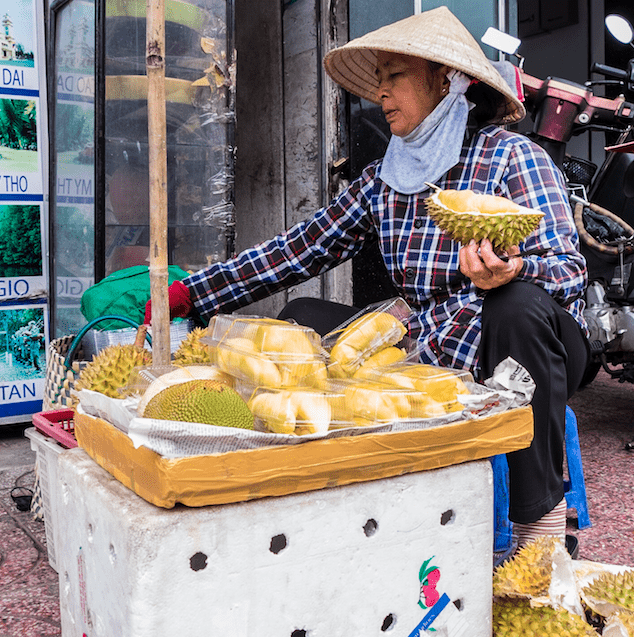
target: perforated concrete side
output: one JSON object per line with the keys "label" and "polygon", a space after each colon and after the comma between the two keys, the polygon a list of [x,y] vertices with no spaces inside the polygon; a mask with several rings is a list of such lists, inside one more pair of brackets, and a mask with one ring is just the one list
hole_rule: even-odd
{"label": "perforated concrete side", "polygon": [[[130,635],[136,637],[334,637],[348,635],[408,637],[448,601],[430,628],[441,628],[447,618],[469,628],[470,637],[490,636],[493,503],[490,464],[483,461],[342,487],[230,505],[164,510],[145,502],[106,473],[79,448],[60,457],[60,542],[58,553],[63,637]],[[463,633],[456,628],[448,634],[457,637]]]}

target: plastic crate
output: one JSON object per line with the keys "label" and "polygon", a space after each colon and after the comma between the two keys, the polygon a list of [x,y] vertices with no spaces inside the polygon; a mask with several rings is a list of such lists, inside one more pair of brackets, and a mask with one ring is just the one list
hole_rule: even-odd
{"label": "plastic crate", "polygon": [[58,463],[59,456],[67,449],[54,439],[41,433],[33,427],[25,429],[25,436],[30,439],[32,450],[36,452],[37,462],[37,478],[39,482],[42,499],[47,550],[49,565],[58,572],[57,555],[59,544],[59,507],[58,500],[59,496]]}
{"label": "plastic crate", "polygon": [[50,411],[40,412],[33,415],[32,420],[34,427],[45,436],[52,438],[65,448],[70,449],[78,446],[74,431],[74,411],[70,409],[51,410]]}

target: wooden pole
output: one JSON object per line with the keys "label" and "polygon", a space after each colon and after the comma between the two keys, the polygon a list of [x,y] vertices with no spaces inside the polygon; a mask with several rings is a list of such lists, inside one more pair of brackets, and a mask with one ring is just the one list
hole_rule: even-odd
{"label": "wooden pole", "polygon": [[152,344],[153,366],[166,366],[170,364],[170,324],[168,294],[167,223],[167,159],[166,136],[165,59],[165,7],[164,0],[147,0],[146,55],[146,67],[148,82],[148,129],[150,228],[150,262],[149,269],[152,306]]}

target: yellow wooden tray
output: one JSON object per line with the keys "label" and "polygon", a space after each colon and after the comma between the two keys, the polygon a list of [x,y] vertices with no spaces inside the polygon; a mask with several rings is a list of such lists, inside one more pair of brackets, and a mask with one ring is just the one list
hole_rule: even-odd
{"label": "yellow wooden tray", "polygon": [[406,474],[484,458],[529,447],[533,436],[533,415],[529,406],[475,420],[463,421],[446,426],[412,431],[371,434],[311,441],[294,445],[272,447],[174,459],[167,459],[144,447],[135,449],[129,437],[106,421],[76,412],[74,424],[78,444],[103,468],[145,500],[158,506],[171,509],[177,502],[194,507],[244,501],[269,496],[279,496]]}

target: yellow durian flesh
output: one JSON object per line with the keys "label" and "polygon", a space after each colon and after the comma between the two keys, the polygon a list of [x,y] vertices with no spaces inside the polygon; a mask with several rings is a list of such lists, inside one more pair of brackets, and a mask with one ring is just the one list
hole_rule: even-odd
{"label": "yellow durian flesh", "polygon": [[406,328],[397,318],[386,312],[367,312],[354,321],[341,332],[330,352],[330,358],[339,365],[345,374],[351,375],[371,356],[379,350],[386,348],[399,342],[407,332]]}
{"label": "yellow durian flesh", "polygon": [[324,433],[328,431],[332,417],[332,410],[327,396],[322,393],[299,390],[291,391],[291,402],[294,407],[297,421],[296,431],[299,435],[315,433]]}
{"label": "yellow durian flesh", "polygon": [[372,369],[400,362],[406,359],[407,353],[405,350],[394,346],[389,346],[377,352],[368,358],[354,374],[352,378],[368,378]]}
{"label": "yellow durian flesh", "polygon": [[266,392],[259,393],[252,397],[248,404],[253,414],[262,421],[266,429],[274,433],[285,434],[293,434],[295,431],[296,420],[293,406],[291,404],[289,392]]}
{"label": "yellow durian flesh", "polygon": [[258,351],[254,343],[250,339],[237,337],[221,342],[217,354],[217,364],[220,369],[230,375],[243,379],[256,385],[275,387],[281,386],[281,375],[277,366]]}
{"label": "yellow durian flesh", "polygon": [[296,326],[284,321],[279,321],[261,325],[258,330],[255,343],[258,350],[269,355],[272,353],[285,355],[295,358],[312,357],[317,353],[319,342],[317,337],[311,340],[312,331],[300,326]]}
{"label": "yellow durian flesh", "polygon": [[397,390],[391,392],[389,388],[373,383],[354,383],[345,388],[346,399],[355,419],[360,418],[373,422],[391,422],[408,418],[411,413],[411,409],[407,393]]}
{"label": "yellow durian flesh", "polygon": [[226,337],[219,343],[217,356],[218,366],[225,371],[254,385],[273,388],[282,387],[293,387],[303,384],[319,387],[326,381],[327,373],[318,336],[313,330],[275,319],[259,318],[234,321]]}
{"label": "yellow durian flesh", "polygon": [[333,414],[328,396],[322,392],[312,391],[308,389],[289,389],[276,392],[259,392],[254,395],[249,402],[249,406],[255,416],[261,420],[265,428],[274,433],[302,435],[316,433],[324,433],[328,431]]}
{"label": "yellow durian flesh", "polygon": [[438,200],[449,209],[459,212],[471,212],[477,210],[476,197],[476,193],[470,190],[462,190],[449,189],[438,192]]}
{"label": "yellow durian flesh", "polygon": [[471,393],[461,378],[472,380],[471,375],[465,372],[459,372],[421,363],[398,363],[393,365],[367,370],[367,379],[411,390],[412,418],[425,418],[441,416],[445,413],[463,410],[463,406],[457,399],[458,395]]}

